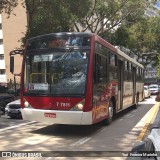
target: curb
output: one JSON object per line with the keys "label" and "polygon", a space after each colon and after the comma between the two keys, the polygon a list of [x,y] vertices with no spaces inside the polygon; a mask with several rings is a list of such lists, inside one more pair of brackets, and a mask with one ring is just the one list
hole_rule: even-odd
{"label": "curb", "polygon": [[149,127],[151,124],[155,119],[158,113],[160,106],[160,102],[156,102],[156,103],[152,108],[151,112],[147,120],[145,125],[141,131],[139,135],[140,136],[138,136],[136,141],[143,141],[143,140],[145,137],[149,129]]}
{"label": "curb", "polygon": [[[160,152],[159,154],[160,148],[160,134],[159,136],[160,130],[160,103],[157,102],[151,109],[147,118],[148,118],[145,125],[142,130],[138,137],[136,142],[132,148],[131,151],[132,154],[133,152],[133,157],[132,155],[127,158],[127,160],[145,160],[143,159],[150,160],[160,160]],[[135,153],[138,156],[134,156]]]}

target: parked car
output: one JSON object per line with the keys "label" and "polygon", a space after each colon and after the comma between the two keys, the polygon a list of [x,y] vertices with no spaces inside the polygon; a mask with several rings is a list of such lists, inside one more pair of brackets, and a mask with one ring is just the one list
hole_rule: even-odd
{"label": "parked car", "polygon": [[157,95],[159,92],[159,86],[156,84],[152,84],[150,85],[149,86],[149,90],[150,90],[152,95]]}
{"label": "parked car", "polygon": [[0,109],[3,113],[4,115],[5,111],[5,108],[8,103],[14,100],[15,97],[12,95],[1,95],[0,98]]}
{"label": "parked car", "polygon": [[149,98],[151,95],[151,91],[150,91],[148,86],[144,86],[144,94],[145,98]]}
{"label": "parked car", "polygon": [[5,110],[5,114],[10,117],[12,118],[21,117],[22,117],[21,113],[20,100],[19,98],[18,100],[16,100],[7,104]]}
{"label": "parked car", "polygon": [[18,85],[16,88],[16,93],[15,91],[15,87],[13,87],[7,90],[7,93],[10,94],[14,94],[19,95],[20,91],[20,87]]}
{"label": "parked car", "polygon": [[6,93],[8,89],[8,87],[4,86],[0,86],[0,93]]}

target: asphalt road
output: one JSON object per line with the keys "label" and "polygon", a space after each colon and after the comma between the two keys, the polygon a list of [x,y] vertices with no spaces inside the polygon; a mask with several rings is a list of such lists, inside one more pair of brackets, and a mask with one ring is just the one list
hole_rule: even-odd
{"label": "asphalt road", "polygon": [[[110,160],[119,159],[126,159],[126,157],[118,157],[120,152],[130,151],[136,141],[137,138],[144,126],[148,115],[152,107],[155,103],[155,97],[152,97],[140,103],[138,109],[133,109],[131,108],[124,111],[117,115],[112,124],[108,126],[104,126],[100,124],[89,126],[62,125],[55,124],[53,125],[48,125],[41,123],[24,121],[20,119],[11,119],[4,116],[0,117],[0,140],[1,144],[0,147],[0,151],[32,151],[37,152],[39,151],[47,157],[39,158],[34,158],[34,160],[40,160],[65,159],[63,160],[70,159],[76,160],[85,159],[105,159]],[[109,151],[113,151],[110,156],[106,158],[104,154],[110,154]],[[68,151],[63,154],[56,152],[58,151]],[[10,158],[0,158],[5,160],[12,159]],[[89,153],[83,152],[78,151],[90,151]],[[71,157],[66,159],[66,154]],[[23,159],[22,157],[18,158],[12,158],[13,159]],[[78,157],[74,157],[76,153]],[[52,152],[45,152],[47,151],[54,151]],[[96,152],[98,151],[105,151],[103,152]]]}

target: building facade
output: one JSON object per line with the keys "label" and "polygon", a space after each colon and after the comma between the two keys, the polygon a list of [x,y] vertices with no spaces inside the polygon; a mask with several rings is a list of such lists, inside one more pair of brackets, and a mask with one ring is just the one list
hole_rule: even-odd
{"label": "building facade", "polygon": [[154,66],[154,68],[152,64],[150,64],[146,66],[145,75],[145,84],[152,84],[159,83],[159,81],[157,73],[157,67]]}
{"label": "building facade", "polygon": [[[8,15],[4,13],[1,14],[1,20],[0,40],[0,83],[4,82],[7,83],[8,83],[14,80],[14,78],[13,74],[10,73],[10,57],[9,55],[10,51],[17,49],[19,49],[21,46],[21,39],[24,35],[26,31],[27,21],[27,16],[25,8],[24,9],[20,3],[13,11],[13,12],[8,18]],[[15,72],[13,73],[19,74],[21,70],[22,61],[22,57],[17,55],[16,57],[15,55]],[[20,78],[18,77],[16,77],[16,79],[18,83],[20,82]]]}
{"label": "building facade", "polygon": [[2,19],[0,14],[0,86],[6,86],[7,82],[6,73],[5,61],[4,56],[4,52],[3,39],[2,24]]}

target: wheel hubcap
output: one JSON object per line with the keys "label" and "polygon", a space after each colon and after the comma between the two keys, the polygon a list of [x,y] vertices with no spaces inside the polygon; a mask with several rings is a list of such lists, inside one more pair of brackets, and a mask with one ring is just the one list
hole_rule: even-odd
{"label": "wheel hubcap", "polygon": [[109,118],[112,118],[113,116],[113,107],[111,106],[109,106]]}

